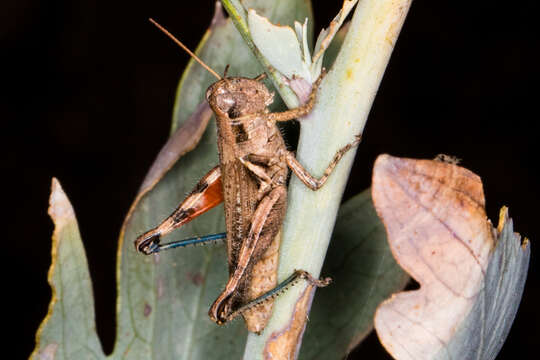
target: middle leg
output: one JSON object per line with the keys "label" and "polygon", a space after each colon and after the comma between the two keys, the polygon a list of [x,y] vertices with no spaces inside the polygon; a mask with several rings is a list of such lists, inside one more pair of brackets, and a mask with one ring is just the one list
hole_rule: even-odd
{"label": "middle leg", "polygon": [[355,140],[342,148],[337,152],[332,160],[324,172],[321,178],[318,179],[311,175],[300,163],[295,157],[292,152],[288,152],[286,156],[286,161],[289,167],[302,182],[312,190],[317,190],[321,188],[324,184],[338,163],[348,150],[357,145],[358,145],[361,140],[361,136],[357,135]]}

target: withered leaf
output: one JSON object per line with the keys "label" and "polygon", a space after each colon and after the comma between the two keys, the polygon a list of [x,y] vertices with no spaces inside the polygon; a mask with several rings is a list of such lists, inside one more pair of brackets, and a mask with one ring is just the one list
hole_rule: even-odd
{"label": "withered leaf", "polygon": [[96,359],[104,357],[96,331],[94,316],[94,305],[90,275],[88,269],[87,262],[74,211],[58,180],[53,177],[49,202],[49,214],[55,225],[53,236],[52,253],[53,262],[49,270],[48,279],[53,294],[46,317],[41,324],[36,336],[36,347],[30,358],[35,359]]}
{"label": "withered leaf", "polygon": [[[479,177],[470,171],[457,165],[438,161],[403,159],[381,154],[374,166],[372,195],[376,209],[386,227],[391,250],[398,263],[420,284],[420,289],[396,294],[379,306],[374,320],[379,339],[395,359],[454,359],[463,358],[492,359],[498,352],[513,320],[523,289],[530,250],[527,240],[521,244],[519,235],[513,233],[511,223],[504,209],[498,231],[494,229],[486,216],[482,184]],[[492,299],[501,299],[498,303]]]}

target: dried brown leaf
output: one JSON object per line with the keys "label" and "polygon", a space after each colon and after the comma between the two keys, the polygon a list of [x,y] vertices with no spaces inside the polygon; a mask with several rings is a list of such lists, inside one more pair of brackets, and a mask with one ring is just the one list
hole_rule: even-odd
{"label": "dried brown leaf", "polygon": [[[524,252],[509,260],[516,263],[516,272],[506,278],[504,272],[498,272],[492,264],[493,252],[498,234],[486,216],[483,189],[480,177],[468,170],[448,162],[396,158],[388,155],[380,155],[374,166],[372,194],[376,209],[386,228],[391,250],[398,263],[415,279],[420,283],[420,289],[396,294],[379,306],[375,318],[375,325],[379,338],[387,350],[397,359],[408,359],[461,358],[474,355],[477,359],[492,358],[480,355],[492,354],[498,351],[482,350],[482,343],[488,344],[496,327],[487,328],[481,324],[487,324],[498,316],[505,322],[505,329],[496,329],[502,333],[508,330],[515,313],[511,311],[516,300],[507,294],[508,289],[501,289],[490,284],[508,281],[516,286],[515,293],[520,294],[524,280],[521,264],[528,264],[528,253]],[[483,314],[493,305],[484,299],[488,297],[512,298],[511,306],[498,314]],[[518,236],[511,238],[507,236],[508,240],[497,242],[512,247]],[[483,335],[484,341],[463,341]],[[509,316],[502,316],[506,310]]]}
{"label": "dried brown leaf", "polygon": [[[372,194],[375,207],[387,230],[391,251],[398,262],[421,286],[419,290],[400,293],[381,304],[376,313],[375,324],[380,340],[388,351],[396,358],[408,358],[403,352],[413,352],[429,359],[440,350],[441,346],[449,341],[454,333],[456,321],[461,319],[470,311],[481,288],[484,275],[487,268],[488,257],[494,242],[491,226],[485,214],[483,188],[479,177],[465,168],[439,161],[404,159],[381,154],[374,165]],[[406,342],[408,346],[399,346]]]}

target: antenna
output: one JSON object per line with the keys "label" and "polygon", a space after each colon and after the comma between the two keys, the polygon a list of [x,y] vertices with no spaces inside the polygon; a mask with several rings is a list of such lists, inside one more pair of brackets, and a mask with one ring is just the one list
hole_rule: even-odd
{"label": "antenna", "polygon": [[220,76],[212,69],[207,65],[191,51],[179,40],[175,37],[167,30],[151,18],[148,20],[153,24],[170,38],[183,49],[193,58],[198,62],[208,71],[218,79],[220,80],[223,78]]}

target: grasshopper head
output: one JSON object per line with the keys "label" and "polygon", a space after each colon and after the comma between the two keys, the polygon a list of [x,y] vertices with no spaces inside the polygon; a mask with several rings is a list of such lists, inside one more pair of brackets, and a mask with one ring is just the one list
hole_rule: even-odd
{"label": "grasshopper head", "polygon": [[222,116],[226,115],[230,118],[236,118],[241,116],[263,112],[273,101],[274,94],[269,91],[264,84],[255,79],[236,77],[221,79],[209,87],[206,94],[206,98],[213,110],[218,115]]}

